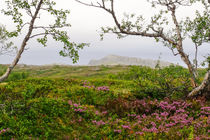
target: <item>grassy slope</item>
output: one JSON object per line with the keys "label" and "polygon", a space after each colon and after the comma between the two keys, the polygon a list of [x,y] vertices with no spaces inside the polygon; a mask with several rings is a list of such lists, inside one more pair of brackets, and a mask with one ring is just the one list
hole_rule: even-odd
{"label": "grassy slope", "polygon": [[88,66],[70,66],[52,65],[46,66],[48,65],[44,66],[17,66],[14,71],[15,72],[25,72],[29,73],[29,76],[32,77],[41,77],[62,78],[83,78],[99,78],[106,77],[107,74],[116,74],[116,73],[128,70],[129,66]]}
{"label": "grassy slope", "polygon": [[[209,104],[203,100],[188,101],[163,99],[158,101],[153,99],[145,99],[139,100],[135,94],[149,93],[160,90],[157,81],[160,79],[155,79],[154,75],[150,77],[146,75],[143,79],[148,85],[144,86],[135,85],[134,80],[117,78],[109,79],[108,75],[121,72],[122,77],[127,74],[128,78],[132,75],[136,75],[136,72],[131,73],[125,72],[131,67],[127,66],[99,66],[95,67],[81,66],[59,66],[17,66],[13,73],[24,72],[29,74],[28,79],[8,83],[0,85],[0,139],[10,140],[12,138],[20,140],[25,139],[36,138],[53,140],[60,139],[72,140],[73,139],[89,140],[94,139],[178,139],[192,139],[196,138],[207,139],[209,131]],[[153,70],[142,68],[139,74],[152,74]],[[173,118],[177,118],[177,123],[174,124]],[[174,82],[181,82],[178,77]],[[160,116],[155,118],[154,114]],[[0,66],[0,73],[3,67]],[[154,78],[151,82],[149,78]],[[136,90],[137,86],[140,89]]]}

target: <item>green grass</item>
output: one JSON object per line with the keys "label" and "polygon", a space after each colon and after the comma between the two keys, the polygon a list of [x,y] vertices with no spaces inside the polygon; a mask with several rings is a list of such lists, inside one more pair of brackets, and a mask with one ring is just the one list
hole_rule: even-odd
{"label": "green grass", "polygon": [[[41,77],[60,78],[64,77],[69,78],[80,78],[84,79],[89,78],[101,78],[105,77],[109,74],[115,74],[119,72],[125,71],[129,69],[129,66],[87,66],[64,66],[60,65],[38,66],[29,66],[19,65],[14,69],[14,73],[17,72],[24,72],[29,74],[29,77]],[[0,65],[0,73],[5,70],[6,67],[2,65]]]}
{"label": "green grass", "polygon": [[[0,139],[5,140],[26,140],[30,139],[53,140],[72,140],[76,139],[83,140],[90,140],[94,139],[98,140],[135,139],[161,139],[165,140],[170,139],[191,139],[196,138],[207,139],[209,134],[209,109],[210,103],[203,98],[195,99],[187,99],[183,100],[191,89],[188,71],[181,67],[171,67],[160,69],[153,69],[145,67],[129,66],[96,66],[92,67],[86,66],[21,66],[17,66],[12,74],[6,82],[0,84]],[[202,75],[207,71],[203,69],[198,72],[202,73],[197,81],[202,81]],[[6,67],[0,64],[0,73],[4,71]]]}

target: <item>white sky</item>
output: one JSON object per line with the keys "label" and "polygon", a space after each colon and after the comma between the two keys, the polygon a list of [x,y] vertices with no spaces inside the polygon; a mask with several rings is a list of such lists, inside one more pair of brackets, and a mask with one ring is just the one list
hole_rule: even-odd
{"label": "white sky", "polygon": [[[107,13],[100,9],[85,6],[78,3],[73,0],[56,0],[58,7],[65,9],[71,9],[71,14],[69,20],[72,26],[68,31],[72,41],[79,42],[86,42],[91,44],[90,47],[86,48],[80,52],[80,60],[78,64],[83,65],[88,63],[90,59],[96,59],[101,58],[107,55],[112,54],[124,56],[129,56],[143,58],[158,59],[161,53],[161,59],[176,63],[183,64],[179,56],[173,56],[171,51],[160,43],[156,43],[152,38],[138,37],[130,36],[126,38],[122,39],[117,39],[116,35],[105,35],[104,41],[100,41],[99,33],[100,27],[105,26],[110,26],[114,25],[112,17]],[[37,65],[50,64],[56,63],[59,64],[72,64],[71,59],[67,58],[60,57],[58,53],[61,48],[60,44],[53,42],[50,40],[48,44],[48,47],[44,48],[33,40],[28,43],[28,50],[24,52],[23,56],[21,59],[20,63]],[[150,5],[146,2],[147,0],[127,0],[117,0],[115,5],[117,14],[120,18],[124,12],[131,13],[143,13],[144,17],[150,19],[148,18],[159,9],[151,9]],[[195,5],[194,7],[186,8],[180,8],[177,14],[180,20],[181,19],[186,16],[192,17],[194,9],[201,9],[201,5]],[[205,44],[199,48],[199,59],[203,61],[203,57],[210,53],[210,49],[209,44]],[[194,56],[194,45],[186,41],[184,45],[185,49],[190,55]],[[0,23],[7,25],[7,27],[12,28],[12,24],[10,20],[2,15],[0,15],[1,20]],[[13,57],[5,56],[0,56],[0,63],[11,63],[14,56]],[[44,18],[41,22],[48,23],[49,18]],[[15,41],[18,45],[22,39],[18,39],[18,42],[16,39]],[[4,0],[0,0],[0,4],[1,6]],[[82,0],[87,1],[89,0]]]}

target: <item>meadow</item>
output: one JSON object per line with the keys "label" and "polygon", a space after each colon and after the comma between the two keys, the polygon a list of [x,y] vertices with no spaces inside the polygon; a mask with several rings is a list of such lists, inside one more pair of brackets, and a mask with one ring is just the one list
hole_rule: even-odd
{"label": "meadow", "polygon": [[[157,139],[168,140],[178,140],[182,139],[195,140],[202,140],[209,139],[210,135],[210,101],[202,95],[194,98],[187,98],[187,95],[192,89],[188,70],[179,66],[172,66],[161,68],[152,69],[148,67],[132,66],[64,66],[57,65],[47,66],[33,66],[19,65],[5,82],[0,84],[0,139],[5,140],[68,140],[128,140],[126,139],[149,140]],[[206,70],[200,68],[198,82],[201,82]],[[6,65],[0,65],[0,74],[5,71]]]}

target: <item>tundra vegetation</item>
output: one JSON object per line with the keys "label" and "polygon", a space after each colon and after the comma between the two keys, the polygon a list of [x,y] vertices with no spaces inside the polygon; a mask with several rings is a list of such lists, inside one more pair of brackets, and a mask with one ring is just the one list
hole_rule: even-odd
{"label": "tundra vegetation", "polygon": [[[210,102],[205,96],[199,96],[192,98],[187,97],[188,93],[194,88],[191,85],[189,70],[179,66],[172,66],[153,69],[148,67],[130,66],[56,66],[17,66],[13,73],[9,77],[6,82],[0,84],[0,139],[51,139],[121,139],[208,139],[210,126]],[[199,76],[198,83],[201,83],[205,74],[208,69],[198,69]],[[4,65],[1,65],[1,70],[8,68]]]}
{"label": "tundra vegetation", "polygon": [[[114,139],[162,139],[166,140],[171,139],[191,139],[202,140],[209,139],[210,129],[210,107],[209,94],[197,95],[192,98],[187,97],[190,92],[201,88],[195,88],[192,84],[192,80],[196,80],[196,85],[204,86],[206,91],[206,83],[208,86],[208,76],[209,68],[198,68],[190,62],[190,64],[196,72],[190,72],[189,68],[184,68],[180,66],[170,66],[162,68],[158,66],[155,68],[136,66],[63,66],[58,65],[52,66],[36,66],[16,65],[26,45],[27,39],[37,36],[40,32],[36,35],[29,31],[24,40],[21,48],[15,46],[18,50],[16,59],[12,65],[0,65],[0,75],[8,74],[0,84],[0,139],[11,140],[38,139],[56,140],[61,139],[71,140],[74,139],[89,140],[96,139],[101,140]],[[38,18],[29,13],[45,9],[56,17],[56,23],[48,27],[44,28],[40,27],[43,32],[44,38],[37,39],[41,44],[46,45],[47,35],[52,35],[55,40],[60,41],[64,43],[64,50],[60,55],[69,56],[76,59],[78,58],[77,49],[82,48],[85,44],[78,45],[69,42],[69,38],[65,30],[61,32],[51,27],[65,27],[55,24],[62,22],[66,26],[66,15],[67,11],[58,11],[51,8],[56,4],[52,1],[48,0],[31,0],[32,4],[25,0],[8,0],[8,9],[3,12],[7,15],[12,15],[14,21],[17,25],[17,30],[13,32],[9,32],[2,25],[0,29],[0,40],[2,45],[2,52],[9,53],[14,50],[10,38],[19,35],[22,28],[28,25],[28,21],[24,26],[22,19],[21,11],[26,9],[28,16],[32,15],[32,20],[28,30],[33,26],[33,30],[38,29],[39,26],[32,25],[34,20]],[[108,28],[103,30],[114,32],[120,30],[117,34],[121,36],[121,31],[132,32],[125,27],[119,24],[119,28]],[[113,0],[109,1],[102,1],[102,4],[97,5],[91,4],[89,5],[101,8],[106,8],[105,2],[111,2],[111,9],[104,9],[113,15]],[[152,34],[157,35],[156,39],[161,39],[164,35],[163,29],[155,27]],[[177,44],[171,47],[178,50],[182,42],[178,39],[170,38]],[[173,10],[173,6],[183,2],[175,0],[168,4]],[[196,46],[200,46],[199,40],[193,38]],[[196,28],[190,31],[196,35],[197,31],[197,26],[192,26]],[[137,27],[125,21],[123,23],[132,27]],[[192,21],[187,19],[185,25],[193,25],[188,23]],[[180,27],[175,28],[175,35],[178,35],[177,31]],[[64,16],[63,21],[59,20],[60,16]],[[208,32],[208,26],[205,26],[204,30]],[[204,17],[202,13],[201,20]],[[208,57],[207,62],[210,65]],[[164,0],[167,2],[172,0]],[[13,71],[10,75],[11,69]]]}

